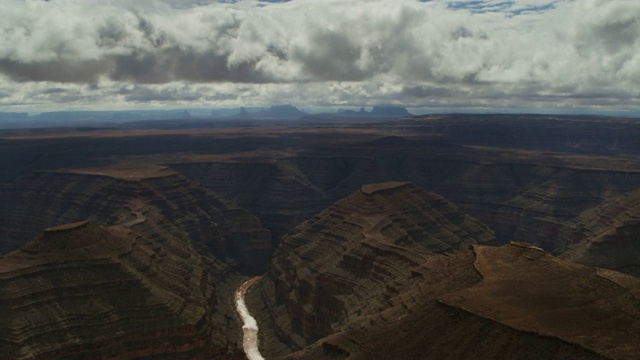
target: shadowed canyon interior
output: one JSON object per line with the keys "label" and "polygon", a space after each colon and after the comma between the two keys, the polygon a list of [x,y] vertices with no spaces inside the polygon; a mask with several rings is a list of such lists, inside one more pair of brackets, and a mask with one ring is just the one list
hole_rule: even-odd
{"label": "shadowed canyon interior", "polygon": [[216,121],[180,127],[180,122],[141,122],[117,128],[15,130],[0,132],[0,351],[0,359],[141,358],[242,359],[242,324],[234,309],[234,291],[250,277],[263,274],[246,292],[246,304],[259,326],[260,350],[265,358],[310,359],[493,359],[497,357],[525,359],[638,359],[640,353],[640,224],[640,123],[631,119],[537,115],[437,115],[357,121],[309,118],[298,121]]}

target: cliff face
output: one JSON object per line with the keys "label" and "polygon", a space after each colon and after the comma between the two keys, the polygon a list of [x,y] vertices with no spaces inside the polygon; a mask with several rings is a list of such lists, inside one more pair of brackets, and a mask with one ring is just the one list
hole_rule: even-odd
{"label": "cliff face", "polygon": [[266,304],[266,309],[277,333],[286,337],[289,346],[302,347],[341,328],[352,319],[385,308],[411,278],[423,276],[415,270],[426,260],[424,255],[453,253],[479,242],[489,242],[495,239],[493,233],[484,225],[466,215],[437,195],[429,194],[409,183],[385,183],[364,186],[361,190],[342,200],[320,214],[297,227],[286,236],[273,258],[267,275],[261,283],[262,297]]}
{"label": "cliff face", "polygon": [[293,160],[284,159],[271,163],[215,163],[175,164],[171,166],[184,175],[243,207],[259,218],[272,233],[274,249],[279,244],[279,239],[295,225],[316,214],[332,203],[333,199],[326,194],[324,188],[312,182],[302,170],[298,168]]}
{"label": "cliff face", "polygon": [[229,311],[224,311],[225,303],[218,298],[222,284],[214,275],[219,273],[206,258],[199,254],[189,242],[166,234],[157,237],[157,223],[138,212],[138,217],[127,223],[109,228],[99,227],[86,221],[48,229],[39,237],[25,245],[21,250],[0,256],[0,310],[3,315],[0,324],[0,359],[16,359],[111,358],[124,359],[150,357],[171,359],[184,357],[193,358],[209,358],[223,355],[235,348],[235,344],[227,343],[225,331],[232,319]]}
{"label": "cliff face", "polygon": [[640,192],[636,191],[613,198],[594,208],[584,212],[571,224],[566,241],[571,245],[561,254],[562,258],[583,264],[613,269],[640,277]]}
{"label": "cliff face", "polygon": [[[284,237],[283,242],[272,259],[268,273],[247,295],[248,306],[260,324],[262,353],[266,356],[299,359],[346,358],[359,359],[416,358],[427,359],[493,359],[500,355],[506,358],[573,359],[633,359],[640,355],[639,339],[640,280],[620,273],[569,263],[549,255],[539,248],[523,243],[513,243],[497,248],[475,244],[493,240],[494,236],[486,226],[464,214],[440,197],[425,192],[408,183],[386,183],[366,186],[298,227]],[[627,336],[619,329],[633,329]]]}
{"label": "cliff face", "polygon": [[375,313],[353,319],[339,331],[319,340],[309,347],[281,357],[288,359],[387,359],[391,358],[426,359],[608,359],[636,359],[640,354],[637,330],[639,326],[638,319],[640,281],[636,278],[608,270],[597,269],[565,262],[525,244],[511,244],[498,247],[475,246],[473,251],[464,251],[445,258],[441,257],[437,267],[427,263],[418,270],[424,277],[417,277],[408,282],[401,292]]}
{"label": "cliff face", "polygon": [[302,156],[278,160],[274,163],[214,163],[186,164],[174,166],[177,171],[237,203],[258,216],[273,233],[275,244],[294,225],[316,214],[339,199],[357,190],[367,182],[410,181],[424,189],[441,195],[472,216],[476,217],[494,230],[499,242],[504,243],[514,240],[528,242],[555,252],[562,250],[566,244],[565,232],[569,231],[568,224],[586,210],[596,207],[609,198],[640,188],[640,171],[629,169],[614,170],[599,168],[600,161],[582,161],[571,164],[562,159],[526,159],[524,154],[510,159],[503,153],[488,156],[445,145],[425,149],[424,144],[407,141],[391,147],[376,146],[366,150],[368,156],[362,155],[363,149],[348,149],[352,156]]}
{"label": "cliff face", "polygon": [[45,228],[59,224],[77,221],[87,218],[98,224],[111,225],[118,221],[116,214],[121,211],[133,200],[157,211],[157,213],[197,246],[207,248],[219,261],[236,262],[241,270],[252,273],[263,271],[272,251],[269,232],[263,228],[259,220],[245,211],[219,199],[210,191],[200,187],[178,174],[129,180],[93,174],[50,172],[40,172],[0,188],[0,242],[3,252],[17,248]]}

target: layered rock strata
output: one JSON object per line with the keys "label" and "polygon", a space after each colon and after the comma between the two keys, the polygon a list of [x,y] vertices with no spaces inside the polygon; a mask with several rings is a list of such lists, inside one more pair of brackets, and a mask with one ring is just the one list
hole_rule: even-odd
{"label": "layered rock strata", "polygon": [[562,258],[583,264],[613,269],[640,277],[640,190],[613,198],[594,208],[584,212],[570,224],[570,231],[566,234],[569,247],[561,254]]}
{"label": "layered rock strata", "polygon": [[269,231],[263,228],[259,220],[242,209],[220,199],[209,190],[201,187],[182,176],[174,173],[162,176],[146,177],[130,180],[113,176],[84,173],[40,172],[12,184],[6,184],[0,187],[0,248],[4,252],[17,248],[46,228],[57,224],[78,221],[87,218],[96,223],[109,226],[126,219],[118,219],[117,212],[129,213],[125,208],[133,200],[156,210],[159,215],[185,235],[187,239],[199,247],[204,247],[219,260],[236,262],[242,272],[258,273],[264,270],[272,252]]}
{"label": "layered rock strata", "polygon": [[316,214],[334,201],[325,194],[322,189],[315,185],[291,162],[284,160],[273,163],[213,163],[175,164],[171,166],[186,176],[243,207],[259,218],[271,232],[273,237],[272,244],[275,249],[280,238],[294,226]]}
{"label": "layered rock strata", "polygon": [[[425,255],[454,253],[473,244],[495,241],[494,235],[486,226],[463,213],[439,196],[427,193],[410,183],[397,182],[368,185],[296,228],[285,237],[271,262],[268,274],[259,285],[269,318],[274,320],[273,327],[289,346],[302,347],[339,329],[351,319],[386,308],[408,280],[423,275],[413,269],[419,269],[426,260]],[[437,267],[440,260],[434,259],[430,264]]]}
{"label": "layered rock strata", "polygon": [[449,145],[415,141],[406,141],[398,144],[370,147],[360,145],[326,152],[316,156],[307,155],[280,159],[268,164],[257,162],[183,164],[172,166],[175,170],[219,194],[237,203],[260,218],[274,235],[274,244],[296,224],[311,217],[341,198],[357,190],[366,182],[411,181],[426,190],[441,195],[472,216],[476,217],[494,230],[499,242],[506,243],[514,239],[534,244],[554,253],[562,251],[567,244],[564,232],[569,231],[568,224],[583,212],[598,206],[608,199],[640,188],[640,173],[634,167],[602,167],[614,158],[590,159],[586,157],[577,159],[568,154],[512,153],[490,149],[468,149]]}
{"label": "layered rock strata", "polygon": [[247,293],[247,303],[261,330],[261,353],[268,358],[306,359],[384,359],[395,358],[418,359],[494,359],[498,357],[552,359],[634,359],[640,356],[639,338],[640,280],[620,273],[569,263],[548,254],[540,248],[523,243],[512,243],[499,248],[473,244],[493,240],[494,236],[485,226],[456,209],[440,197],[425,193],[407,182],[367,186],[296,228],[286,236],[272,260],[268,274]]}
{"label": "layered rock strata", "polygon": [[[116,358],[121,359],[146,358],[228,358],[241,355],[240,331],[231,299],[236,285],[240,283],[239,272],[254,273],[264,270],[271,251],[270,235],[257,218],[174,172],[157,176],[127,176],[76,171],[72,172],[42,172],[2,188],[2,230],[1,234],[4,247],[23,245],[20,249],[0,256],[0,312],[4,315],[0,325],[0,359]],[[24,241],[28,235],[52,225],[33,242]],[[55,224],[80,220],[85,215],[92,221],[60,226]]]}
{"label": "layered rock strata", "polygon": [[0,324],[0,359],[57,359],[80,358],[103,359],[111,358],[126,359],[153,357],[159,359],[192,358],[208,358],[225,355],[236,348],[236,343],[229,344],[224,331],[234,319],[222,309],[227,305],[218,298],[221,285],[209,260],[198,254],[190,242],[167,235],[157,237],[147,236],[156,224],[140,220],[106,229],[85,221],[47,229],[42,235],[19,250],[0,257],[0,311],[3,315]]}

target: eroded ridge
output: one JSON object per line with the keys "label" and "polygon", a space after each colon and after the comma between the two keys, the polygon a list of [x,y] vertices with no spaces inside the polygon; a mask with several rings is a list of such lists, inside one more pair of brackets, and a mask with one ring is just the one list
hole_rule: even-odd
{"label": "eroded ridge", "polygon": [[351,320],[367,313],[380,311],[395,302],[390,300],[404,290],[409,283],[423,277],[423,267],[439,268],[448,261],[446,254],[466,249],[469,245],[494,240],[493,234],[485,225],[463,213],[440,196],[428,193],[410,183],[386,183],[368,186],[338,202],[312,219],[297,227],[286,236],[273,259],[268,273],[260,284],[261,294],[270,318],[276,320],[265,331],[275,328],[277,334],[290,348],[301,348],[340,329]]}

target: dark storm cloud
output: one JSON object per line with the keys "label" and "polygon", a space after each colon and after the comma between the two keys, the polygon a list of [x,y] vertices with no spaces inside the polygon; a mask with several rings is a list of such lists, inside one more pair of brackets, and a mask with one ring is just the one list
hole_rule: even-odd
{"label": "dark storm cloud", "polygon": [[126,101],[137,102],[150,102],[155,101],[159,102],[172,101],[195,101],[200,99],[203,95],[194,93],[188,94],[182,92],[177,89],[157,89],[141,86],[136,86],[131,89],[122,89],[118,92],[125,97]]}
{"label": "dark storm cloud", "polygon": [[403,87],[402,92],[403,97],[413,97],[417,98],[436,97],[446,97],[451,96],[452,93],[450,89],[441,87],[414,86],[416,87]]}
{"label": "dark storm cloud", "polygon": [[53,60],[34,62],[22,62],[6,59],[0,59],[0,73],[4,73],[16,82],[37,81],[62,82],[97,82],[102,74],[108,73],[112,67],[112,63],[108,59],[77,61],[69,60],[65,61]]}
{"label": "dark storm cloud", "polygon": [[359,45],[350,39],[343,33],[339,33],[335,31],[322,31],[322,30],[312,35],[309,46],[305,52],[298,49],[293,52],[292,59],[301,63],[305,72],[317,79],[330,80],[353,81],[362,80],[369,75],[359,68],[357,62],[360,58],[362,54],[362,50]]}
{"label": "dark storm cloud", "polygon": [[194,82],[219,82],[223,81],[244,82],[264,82],[266,78],[255,69],[255,62],[241,64],[232,69],[227,68],[228,54],[219,55],[214,52],[197,53],[173,47],[164,49],[152,54],[134,54],[126,56],[119,56],[115,58],[114,70],[109,73],[109,77],[114,80],[142,83],[164,83],[173,81],[186,80]]}

